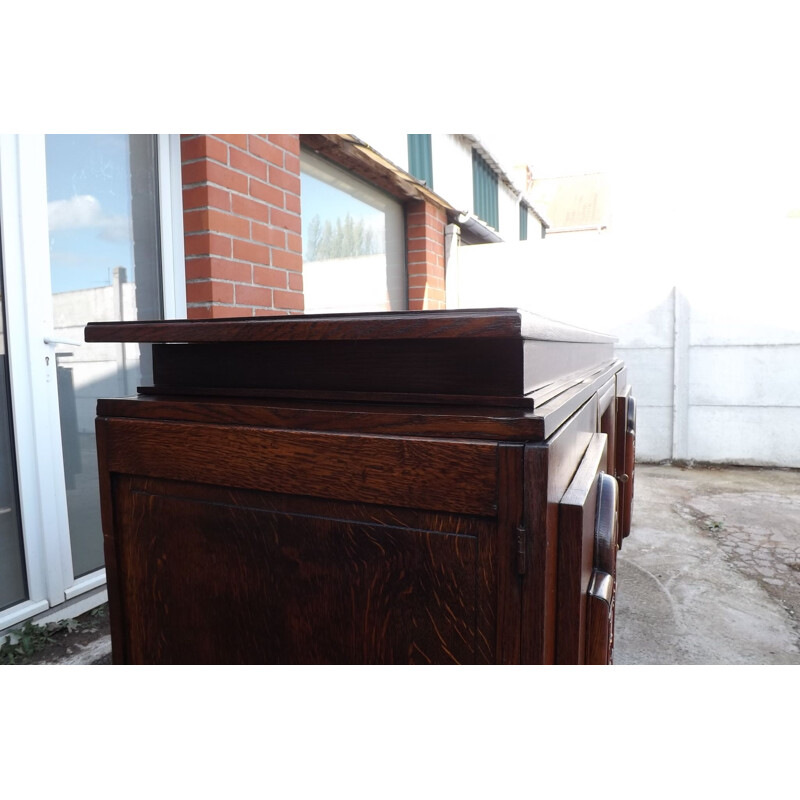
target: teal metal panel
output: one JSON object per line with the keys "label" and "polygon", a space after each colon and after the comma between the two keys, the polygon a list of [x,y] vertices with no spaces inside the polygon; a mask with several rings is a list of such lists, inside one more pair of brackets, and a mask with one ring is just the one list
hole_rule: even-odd
{"label": "teal metal panel", "polygon": [[497,176],[494,171],[486,161],[474,148],[472,152],[473,168],[473,202],[475,214],[481,219],[496,230],[499,230],[498,195],[498,185]]}
{"label": "teal metal panel", "polygon": [[429,188],[433,189],[432,151],[430,134],[408,134],[408,151],[409,173],[420,180],[424,181]]}

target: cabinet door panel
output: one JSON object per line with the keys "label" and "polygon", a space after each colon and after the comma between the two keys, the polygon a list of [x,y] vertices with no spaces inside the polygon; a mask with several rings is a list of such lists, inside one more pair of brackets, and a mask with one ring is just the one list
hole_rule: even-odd
{"label": "cabinet door panel", "polygon": [[[493,660],[485,644],[494,640],[492,615],[484,613],[489,602],[479,580],[480,538],[493,530],[490,522],[471,519],[459,533],[448,519],[425,529],[365,522],[371,511],[364,508],[356,520],[276,509],[282,503],[260,503],[226,503],[224,491],[210,486],[205,500],[193,488],[183,496],[179,484],[115,478],[116,574],[109,582],[110,591],[118,591],[124,631],[115,643],[115,659],[127,663],[469,663]],[[378,509],[371,515],[385,520],[392,515]]]}
{"label": "cabinet door panel", "polygon": [[587,595],[594,565],[598,485],[598,478],[606,462],[607,436],[597,432],[592,438],[575,475],[559,505],[556,652],[556,664],[581,664],[586,661]]}
{"label": "cabinet door panel", "polygon": [[593,396],[546,442],[526,446],[525,459],[526,527],[530,535],[530,555],[523,593],[522,620],[522,663],[555,663],[559,568],[559,526],[560,502],[571,483],[596,432],[598,412],[597,397]]}

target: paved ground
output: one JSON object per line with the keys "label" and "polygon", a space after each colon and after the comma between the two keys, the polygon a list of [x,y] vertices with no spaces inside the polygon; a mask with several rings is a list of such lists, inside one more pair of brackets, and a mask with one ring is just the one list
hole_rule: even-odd
{"label": "paved ground", "polygon": [[619,554],[615,653],[615,664],[800,664],[800,471],[747,468],[686,468],[637,464],[632,531]]}

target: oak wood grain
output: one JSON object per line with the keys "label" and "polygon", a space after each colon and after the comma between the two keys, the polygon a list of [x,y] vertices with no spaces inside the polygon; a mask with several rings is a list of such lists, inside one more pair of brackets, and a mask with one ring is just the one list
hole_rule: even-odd
{"label": "oak wood grain", "polygon": [[228,426],[213,426],[166,422],[147,422],[125,419],[109,419],[106,428],[108,435],[106,469],[115,472],[303,495],[495,516],[497,508],[497,479],[496,444],[489,442],[471,442],[325,434]]}
{"label": "oak wood grain", "polygon": [[269,503],[223,502],[224,490],[215,487],[205,496],[179,483],[119,477],[116,490],[123,511],[117,520],[121,603],[127,623],[123,650],[126,664],[425,663],[481,663],[495,655],[478,645],[478,639],[489,641],[479,622],[477,569],[478,537],[467,533],[375,524],[337,514],[316,517],[302,508],[277,510]]}

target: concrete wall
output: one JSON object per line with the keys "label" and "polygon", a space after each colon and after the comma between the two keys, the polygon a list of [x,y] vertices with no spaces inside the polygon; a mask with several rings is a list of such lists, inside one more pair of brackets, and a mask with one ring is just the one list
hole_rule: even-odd
{"label": "concrete wall", "polygon": [[448,269],[450,307],[512,306],[589,329],[610,333],[618,337],[617,354],[628,363],[630,380],[638,403],[637,455],[641,461],[681,460],[800,468],[800,319],[776,312],[770,321],[770,308],[789,306],[753,284],[735,292],[707,280],[693,280],[689,271],[684,272],[682,286],[670,285],[675,276],[660,259],[657,248],[646,254],[634,252],[606,233],[572,238],[567,236],[535,241],[453,248]]}

